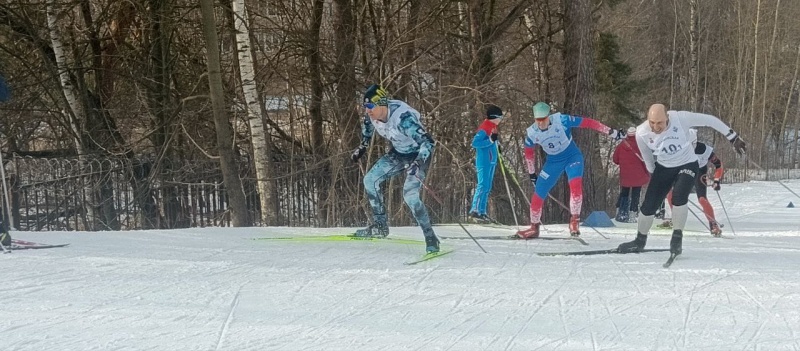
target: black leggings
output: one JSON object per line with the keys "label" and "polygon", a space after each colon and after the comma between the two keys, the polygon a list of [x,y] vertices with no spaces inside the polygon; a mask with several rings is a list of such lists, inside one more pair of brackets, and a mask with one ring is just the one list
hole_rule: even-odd
{"label": "black leggings", "polygon": [[[635,212],[639,212],[639,206],[641,190],[641,186],[636,187],[620,187],[620,191],[617,202],[616,207],[622,210],[629,210]],[[626,197],[630,201],[624,201]],[[628,202],[627,206],[626,202]],[[626,207],[628,208],[621,208]]]}
{"label": "black leggings", "polygon": [[691,162],[680,166],[670,168],[664,167],[657,163],[647,188],[641,208],[641,215],[654,215],[672,188],[672,199],[673,206],[679,206],[686,205],[693,186],[695,185],[695,179],[698,173],[698,162]]}
{"label": "black leggings", "polygon": [[708,167],[704,166],[699,169],[698,176],[696,179],[695,188],[698,199],[707,197],[707,188],[708,186],[706,182],[707,177]]}

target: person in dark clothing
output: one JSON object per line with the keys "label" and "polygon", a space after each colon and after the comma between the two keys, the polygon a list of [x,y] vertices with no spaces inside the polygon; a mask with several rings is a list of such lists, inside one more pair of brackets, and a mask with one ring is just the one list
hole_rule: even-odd
{"label": "person in dark clothing", "polygon": [[642,187],[650,181],[650,175],[642,158],[635,138],[636,128],[631,126],[627,131],[627,137],[616,147],[612,157],[613,162],[619,166],[620,180],[620,191],[617,202],[617,213],[615,219],[619,222],[636,222],[636,217],[638,216],[640,195]]}

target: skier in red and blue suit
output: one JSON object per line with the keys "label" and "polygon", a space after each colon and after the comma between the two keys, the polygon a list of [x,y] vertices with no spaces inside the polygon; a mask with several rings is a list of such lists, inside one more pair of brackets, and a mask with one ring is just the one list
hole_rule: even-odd
{"label": "skier in red and blue suit", "polygon": [[[585,117],[557,113],[550,114],[551,110],[549,105],[543,102],[539,102],[533,106],[533,115],[536,122],[526,130],[525,149],[525,157],[529,175],[535,189],[535,192],[531,199],[530,212],[531,227],[517,232],[518,237],[526,239],[538,237],[541,217],[541,212],[544,201],[562,173],[566,173],[570,190],[570,208],[571,218],[569,224],[569,229],[572,236],[580,235],[578,222],[582,203],[582,178],[584,167],[584,157],[572,138],[571,128],[586,128],[607,134],[617,141],[621,140],[625,134],[623,130],[613,129],[596,120]],[[538,175],[535,168],[535,145],[540,145],[548,156],[545,161]]]}
{"label": "skier in red and blue suit", "polygon": [[469,213],[470,218],[482,223],[495,222],[487,214],[487,207],[489,195],[491,191],[496,167],[498,159],[498,146],[497,142],[498,138],[497,127],[503,117],[503,113],[501,109],[494,105],[488,105],[486,113],[486,118],[481,124],[477,130],[471,145],[476,151],[476,158],[475,163],[477,179],[477,183],[474,194],[471,209]]}

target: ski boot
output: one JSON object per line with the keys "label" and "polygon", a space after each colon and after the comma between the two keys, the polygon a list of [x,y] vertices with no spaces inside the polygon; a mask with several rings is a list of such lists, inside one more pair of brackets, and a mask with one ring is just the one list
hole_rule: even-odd
{"label": "ski boot", "polygon": [[476,212],[470,212],[468,216],[469,219],[473,222],[477,224],[489,224],[496,223],[496,222],[485,214],[479,214]]}
{"label": "ski boot", "polygon": [[5,233],[0,233],[0,242],[3,246],[7,247],[11,245],[11,237],[9,233],[7,232],[3,232]]}
{"label": "ski boot", "polygon": [[657,228],[666,229],[671,229],[672,227],[672,223],[670,219],[665,219],[661,224],[657,225]]}
{"label": "ski boot", "polygon": [[538,238],[540,233],[540,231],[539,233],[540,223],[534,223],[536,224],[531,224],[531,227],[527,229],[517,231],[515,235],[520,238],[523,239],[531,239]]}
{"label": "ski boot", "polygon": [[440,252],[440,242],[436,236],[434,235],[427,235],[425,236],[426,248],[426,252],[427,254],[431,254]]}
{"label": "ski boot", "polygon": [[616,216],[615,219],[617,222],[624,223],[628,223],[630,219],[628,211],[619,211]]}
{"label": "ski boot", "polygon": [[672,236],[670,244],[670,253],[677,255],[680,255],[682,252],[682,230],[674,230]]}
{"label": "ski boot", "polygon": [[722,231],[719,224],[715,220],[711,220],[709,223],[710,233],[711,231],[712,236],[717,237],[721,237]]}
{"label": "ski boot", "polygon": [[497,222],[486,214],[480,214],[478,218],[482,223],[489,224],[497,224]]}
{"label": "ski boot", "polygon": [[630,212],[630,215],[628,219],[627,223],[638,223],[638,218],[639,212],[637,211],[632,211],[634,212]]}
{"label": "ski boot", "polygon": [[619,245],[617,249],[620,253],[630,253],[639,252],[644,249],[647,240],[647,236],[637,232],[637,236],[636,236],[635,240],[629,242],[625,242]]}
{"label": "ski boot", "polygon": [[580,235],[579,222],[579,216],[577,215],[572,215],[570,219],[569,226],[570,235],[573,237],[579,237]]}
{"label": "ski boot", "polygon": [[370,225],[366,228],[357,230],[353,236],[363,238],[384,238],[389,235],[389,230],[387,225],[383,223],[375,223]]}

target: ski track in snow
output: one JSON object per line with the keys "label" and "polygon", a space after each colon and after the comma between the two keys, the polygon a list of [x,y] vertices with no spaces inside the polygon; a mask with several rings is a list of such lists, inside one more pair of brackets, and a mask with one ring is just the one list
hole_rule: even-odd
{"label": "ski track in snow", "polygon": [[[269,242],[252,238],[339,234],[350,229],[266,228],[215,228],[121,232],[11,232],[18,239],[47,243],[71,243],[67,248],[20,252],[0,256],[0,302],[0,336],[4,350],[26,351],[55,350],[214,350],[218,351],[389,350],[800,350],[800,223],[800,209],[783,208],[791,199],[777,182],[755,182],[726,186],[725,201],[738,235],[729,240],[712,239],[695,219],[688,219],[683,255],[668,269],[660,268],[667,256],[663,253],[561,257],[538,257],[537,252],[605,249],[633,239],[634,227],[597,228],[610,239],[587,235],[588,248],[573,241],[480,241],[489,254],[482,253],[472,240],[444,240],[443,245],[457,250],[453,254],[411,266],[401,264],[424,253],[423,246],[381,242]],[[648,241],[648,248],[667,247],[670,234],[654,230]],[[391,234],[400,238],[421,239],[418,227],[396,227]],[[473,235],[499,235],[517,230],[468,226]],[[465,236],[458,226],[435,226],[437,235]],[[566,224],[548,224],[546,232],[566,236]],[[800,189],[800,181],[785,182]]]}

